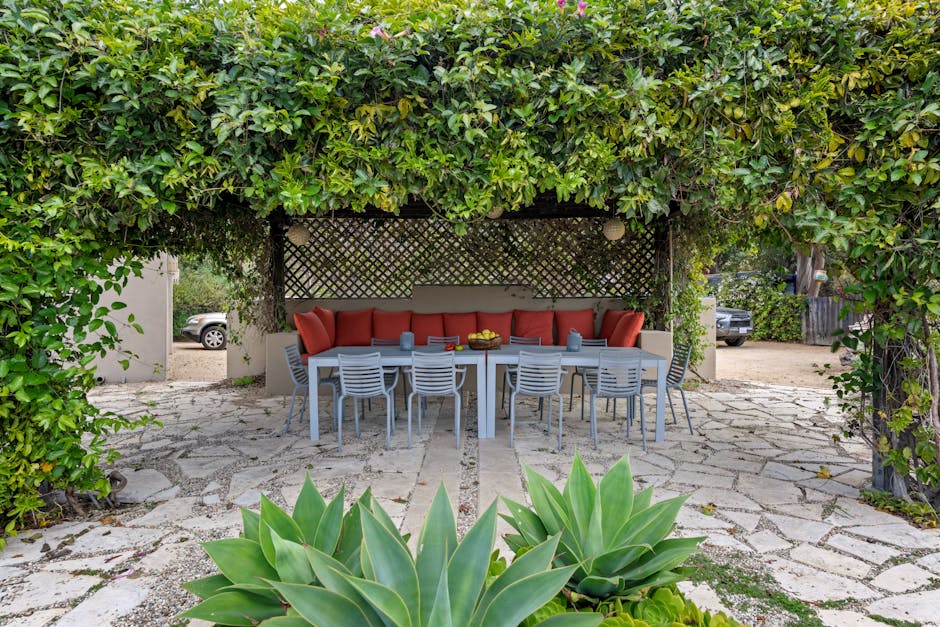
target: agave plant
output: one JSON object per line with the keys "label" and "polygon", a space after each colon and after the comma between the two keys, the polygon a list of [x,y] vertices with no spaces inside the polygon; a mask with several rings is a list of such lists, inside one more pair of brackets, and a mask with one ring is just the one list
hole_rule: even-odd
{"label": "agave plant", "polygon": [[[505,567],[491,569],[491,554],[496,537],[496,506],[495,502],[458,543],[454,514],[444,487],[439,488],[420,533],[416,558],[409,551],[406,538],[399,533],[385,511],[369,496],[363,496],[343,518],[341,495],[327,505],[308,479],[291,517],[264,499],[259,516],[245,511],[245,534],[243,538],[205,543],[205,549],[223,573],[184,585],[205,600],[181,615],[225,625],[315,626],[513,626],[558,594],[577,566],[551,567],[560,536],[550,535]],[[574,614],[552,618],[552,624],[597,625],[603,616]]]}
{"label": "agave plant", "polygon": [[567,589],[596,600],[635,596],[684,579],[682,575],[672,570],[694,553],[703,538],[666,538],[673,530],[677,513],[686,497],[677,497],[651,505],[652,487],[635,494],[629,459],[625,455],[609,471],[596,486],[580,457],[576,456],[562,493],[552,483],[529,467],[525,468],[532,508],[504,498],[510,514],[502,516],[518,533],[505,536],[506,543],[518,555],[558,534],[561,538],[554,564],[576,567]]}

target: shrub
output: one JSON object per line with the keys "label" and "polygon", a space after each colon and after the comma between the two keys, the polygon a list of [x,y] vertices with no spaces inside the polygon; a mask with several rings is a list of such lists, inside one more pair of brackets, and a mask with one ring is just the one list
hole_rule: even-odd
{"label": "shrub", "polygon": [[785,342],[801,342],[803,337],[802,324],[802,316],[808,306],[806,296],[783,293],[784,283],[769,275],[730,276],[723,274],[721,283],[715,292],[718,303],[723,306],[750,310],[753,314],[754,329],[751,337],[756,340],[769,340]]}
{"label": "shrub", "polygon": [[180,278],[173,290],[173,334],[179,336],[181,328],[185,325],[186,319],[194,314],[229,310],[229,299],[230,283],[210,263],[198,261],[192,258],[185,257],[180,260],[179,266]]}

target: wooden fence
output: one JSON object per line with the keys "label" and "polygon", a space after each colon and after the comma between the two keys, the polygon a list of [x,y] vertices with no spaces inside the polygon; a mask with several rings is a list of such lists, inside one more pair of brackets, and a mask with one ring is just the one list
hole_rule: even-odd
{"label": "wooden fence", "polygon": [[[846,330],[851,326],[860,322],[865,315],[854,313],[844,299],[832,297],[813,297],[808,299],[808,307],[803,316],[803,343],[814,345],[831,345],[834,340],[834,331],[838,329]],[[843,309],[848,309],[844,316],[840,315]]]}

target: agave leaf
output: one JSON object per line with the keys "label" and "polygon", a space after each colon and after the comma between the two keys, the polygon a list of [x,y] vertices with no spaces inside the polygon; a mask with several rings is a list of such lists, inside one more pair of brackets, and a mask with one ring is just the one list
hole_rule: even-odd
{"label": "agave leaf", "polygon": [[539,627],[595,627],[601,624],[605,617],[601,614],[596,613],[578,612],[571,612],[567,613],[554,615],[539,623]]}
{"label": "agave leaf", "polygon": [[255,584],[260,583],[258,579],[277,579],[278,575],[274,568],[266,560],[258,542],[241,538],[232,538],[207,542],[202,545],[204,549],[225,577],[233,583],[242,583]]}
{"label": "agave leaf", "polygon": [[605,550],[606,540],[604,536],[603,525],[603,512],[601,498],[596,498],[593,504],[593,510],[584,534],[583,550],[584,550],[582,567],[589,573],[592,567],[593,557],[601,554]]}
{"label": "agave leaf", "polygon": [[452,624],[457,625],[467,625],[482,590],[489,567],[489,556],[495,542],[496,534],[496,501],[494,501],[467,533],[454,552],[447,567],[449,595],[452,610]]}
{"label": "agave leaf", "polygon": [[399,531],[397,527],[388,514],[374,498],[371,501],[370,507],[366,509],[373,514],[378,522],[380,522],[385,529],[396,538],[396,539],[407,551],[407,536],[403,536]]}
{"label": "agave leaf", "polygon": [[526,544],[523,546],[532,546],[544,541],[548,536],[544,526],[538,516],[527,507],[510,499],[504,497],[503,501],[510,513],[507,515],[503,514],[499,515],[517,530]]}
{"label": "agave leaf", "polygon": [[241,511],[243,526],[243,538],[259,542],[259,534],[260,516],[258,513],[243,507],[242,506]]}
{"label": "agave leaf", "polygon": [[357,576],[361,575],[360,553],[362,540],[361,521],[361,511],[364,507],[361,499],[353,504],[344,517],[338,542],[333,554],[338,559],[350,570],[352,574]]}
{"label": "agave leaf", "polygon": [[221,574],[217,574],[197,579],[182,584],[183,588],[192,593],[203,600],[218,593],[223,588],[228,586],[232,583],[228,578]]}
{"label": "agave leaf", "polygon": [[228,591],[232,590],[237,591],[248,592],[268,599],[274,601],[280,601],[268,580],[262,580],[258,583],[239,583],[228,586],[220,591]]}
{"label": "agave leaf", "polygon": [[307,621],[319,627],[346,627],[350,625],[368,625],[366,617],[359,606],[351,600],[333,591],[313,586],[275,582],[273,585],[289,604]]}
{"label": "agave leaf", "polygon": [[[443,573],[446,573],[447,564],[457,545],[456,523],[446,490],[442,481],[432,503],[419,535],[416,565],[420,587],[421,611],[420,609],[421,625],[436,624],[428,622],[432,609],[438,607],[437,595]],[[447,600],[447,620],[450,621],[450,604],[448,595]]]}
{"label": "agave leaf", "polygon": [[186,618],[205,620],[220,625],[227,625],[239,627],[252,627],[260,620],[284,614],[284,609],[279,602],[263,598],[245,591],[227,591],[215,595],[179,615]]}
{"label": "agave leaf", "polygon": [[[421,625],[439,627],[452,627],[452,611],[449,594],[449,584],[446,567],[439,571],[439,577],[437,589],[433,593],[433,602],[424,600],[429,598],[424,596],[422,590],[422,621]],[[423,613],[425,605],[431,606],[426,618]]]}
{"label": "agave leaf", "polygon": [[559,540],[560,535],[556,534],[520,556],[498,577],[488,587],[477,604],[478,613],[492,603],[496,596],[513,583],[531,575],[545,571],[550,568]]}
{"label": "agave leaf", "polygon": [[626,580],[641,580],[661,571],[668,571],[684,562],[690,556],[698,551],[698,544],[706,538],[699,537],[697,538],[675,538],[664,540],[656,544],[653,551],[644,555],[628,569],[618,573]]}
{"label": "agave leaf", "polygon": [[595,484],[589,472],[578,454],[576,454],[572,464],[568,479],[565,485],[563,495],[568,506],[569,518],[569,530],[577,537],[585,537],[594,509],[596,490]]}
{"label": "agave leaf", "polygon": [[327,505],[321,494],[314,485],[308,473],[294,507],[292,516],[302,533],[304,543],[314,545],[320,520]]}
{"label": "agave leaf", "polygon": [[270,618],[259,623],[259,627],[310,627],[314,624],[298,616],[277,616],[279,617]]}
{"label": "agave leaf", "polygon": [[282,539],[275,530],[270,530],[270,536],[275,552],[275,567],[282,582],[308,584],[314,581],[314,574],[303,547],[298,543]]}
{"label": "agave leaf", "polygon": [[490,604],[475,614],[471,624],[483,627],[502,627],[506,625],[516,625],[530,614],[553,598],[561,589],[575,570],[575,565],[540,572],[515,581],[498,593]]}
{"label": "agave leaf", "polygon": [[275,554],[274,547],[271,537],[271,530],[275,531],[280,537],[297,543],[303,543],[303,536],[296,522],[285,512],[265,496],[261,494],[261,520],[259,530],[259,542],[265,557],[271,565],[275,564]]}
{"label": "agave leaf", "polygon": [[409,550],[397,542],[398,534],[391,534],[371,512],[364,512],[362,516],[363,540],[363,552],[368,554],[375,574],[374,579],[378,582],[397,592],[406,604],[410,620],[414,624],[420,624],[421,617],[420,604],[420,585],[415,563]]}
{"label": "agave leaf", "polygon": [[649,507],[652,501],[653,487],[650,486],[635,494],[633,498],[633,509],[631,515],[632,517],[636,515]]}
{"label": "agave leaf", "polygon": [[649,589],[658,588],[685,580],[685,577],[672,571],[661,571],[655,575],[641,582],[626,587],[618,594],[622,596],[629,596],[641,591]]}
{"label": "agave leaf", "polygon": [[413,623],[405,600],[394,590],[380,583],[366,579],[347,576],[346,578],[378,613],[384,618],[386,622],[397,627],[411,627]]}
{"label": "agave leaf", "polygon": [[665,538],[672,532],[678,512],[687,497],[681,496],[662,501],[647,508],[625,521],[615,537],[616,542],[614,546],[637,545],[654,545],[659,541]]}
{"label": "agave leaf", "polygon": [[547,533],[551,535],[571,527],[566,503],[564,498],[554,485],[545,478],[527,466],[525,469],[527,480],[529,495],[536,513],[539,517]]}
{"label": "agave leaf", "polygon": [[316,533],[313,546],[326,553],[331,554],[335,551],[343,527],[343,512],[345,497],[345,488],[341,487],[338,493],[327,506],[322,514]]}
{"label": "agave leaf", "polygon": [[375,627],[381,627],[384,621],[353,585],[349,582],[348,577],[356,576],[342,563],[317,549],[307,546],[305,550],[309,561],[322,587],[335,592],[349,599],[360,606],[367,618],[368,624]]}
{"label": "agave leaf", "polygon": [[[603,536],[609,542],[613,541],[623,521],[630,519],[634,505],[634,484],[628,456],[624,456],[615,464],[609,470],[599,483],[598,494],[602,509],[603,521]],[[613,544],[608,544],[604,549],[610,549],[614,548]]]}
{"label": "agave leaf", "polygon": [[610,577],[606,577],[595,575],[590,575],[580,580],[575,588],[579,593],[594,597],[605,598],[615,593],[622,583],[622,578],[618,576]]}

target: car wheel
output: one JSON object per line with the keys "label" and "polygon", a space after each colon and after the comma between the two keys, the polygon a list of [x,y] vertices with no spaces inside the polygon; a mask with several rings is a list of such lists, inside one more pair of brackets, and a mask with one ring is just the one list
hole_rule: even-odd
{"label": "car wheel", "polygon": [[206,329],[202,332],[200,340],[203,347],[209,350],[220,350],[226,348],[226,328],[219,326],[213,326]]}
{"label": "car wheel", "polygon": [[742,336],[740,337],[729,339],[724,340],[728,346],[737,347],[743,345],[746,339],[747,338]]}

